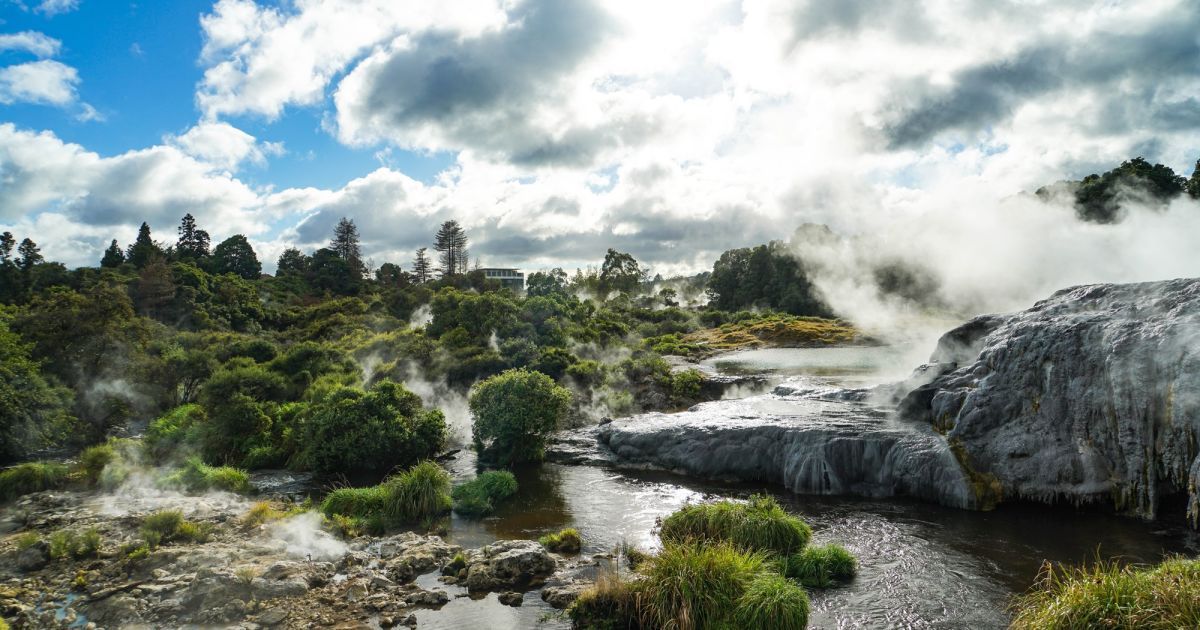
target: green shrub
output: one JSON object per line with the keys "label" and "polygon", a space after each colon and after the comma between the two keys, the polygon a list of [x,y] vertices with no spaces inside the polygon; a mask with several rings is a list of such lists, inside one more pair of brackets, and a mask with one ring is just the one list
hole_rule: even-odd
{"label": "green shrub", "polygon": [[309,406],[304,425],[306,430],[302,460],[315,471],[328,473],[339,472],[382,472],[397,466],[410,466],[421,460],[436,455],[444,445],[446,438],[446,426],[443,414],[438,410],[425,410],[418,396],[396,383],[386,381],[377,384],[367,392],[351,387],[336,387]]}
{"label": "green shrub", "polygon": [[23,495],[63,487],[66,483],[68,475],[68,467],[62,464],[49,462],[26,462],[0,472],[0,500],[7,501]]}
{"label": "green shrub", "polygon": [[1138,567],[1098,561],[1090,567],[1068,567],[1045,564],[1033,589],[1016,601],[1013,629],[1131,628],[1158,630],[1200,627],[1200,559],[1171,558],[1155,567]]}
{"label": "green shrub", "polygon": [[569,409],[571,401],[571,394],[544,374],[523,369],[514,369],[489,378],[476,386],[470,394],[469,405],[474,418],[473,431],[474,443],[482,461],[492,462],[502,466],[510,466],[516,463],[542,460],[546,439],[557,428]]}
{"label": "green shrub", "polygon": [[587,628],[595,630],[636,630],[641,628],[637,606],[637,591],[631,584],[610,573],[603,573],[598,578],[595,585],[582,592],[566,611],[575,628]]}
{"label": "green shrub", "polygon": [[811,537],[811,529],[802,520],[785,512],[774,499],[768,496],[755,495],[746,503],[724,501],[687,505],[661,521],[660,535],[664,543],[693,541],[702,542],[728,542],[748,551],[761,551],[786,556],[802,550]]}
{"label": "green shrub", "polygon": [[23,550],[35,545],[41,541],[40,537],[36,532],[28,531],[21,534],[16,538],[15,543],[17,550]]}
{"label": "green shrub", "polygon": [[246,529],[253,529],[261,526],[269,522],[279,520],[286,517],[288,514],[275,508],[270,501],[260,501],[252,506],[239,520],[239,524]]}
{"label": "green shrub", "polygon": [[671,374],[671,397],[673,402],[677,404],[689,404],[699,399],[704,378],[702,373],[695,369],[689,369]]}
{"label": "green shrub", "polygon": [[79,467],[84,478],[88,483],[93,485],[99,482],[101,475],[106,467],[115,459],[119,457],[112,443],[105,443],[92,446],[85,449],[81,452],[79,459]]}
{"label": "green shrub", "polygon": [[342,516],[368,521],[375,519],[379,526],[389,526],[422,523],[451,509],[450,484],[449,475],[433,461],[424,461],[408,470],[392,476],[379,485],[365,488],[343,488],[332,491],[322,502],[321,510],[327,517]]}
{"label": "green shrub", "polygon": [[805,586],[813,588],[826,588],[853,578],[857,571],[857,562],[853,555],[842,546],[835,544],[809,546],[800,552],[783,558],[780,563],[780,572],[787,577],[798,581]]}
{"label": "green shrub", "polygon": [[578,530],[571,528],[566,528],[555,533],[546,535],[539,538],[539,542],[551,552],[562,553],[575,554],[580,552],[582,548],[582,540]]}
{"label": "green shrub", "polygon": [[320,509],[322,513],[329,517],[338,516],[365,518],[373,514],[381,514],[386,500],[387,494],[383,485],[363,488],[343,488],[335,489],[326,496],[321,505]]}
{"label": "green shrub", "polygon": [[741,599],[761,572],[768,566],[765,555],[758,552],[747,552],[728,543],[709,544],[667,544],[657,556],[648,562],[644,577],[636,586],[639,615],[644,626],[652,628],[718,628],[731,627]]}
{"label": "green shrub", "polygon": [[175,541],[196,542],[205,542],[212,533],[212,526],[208,524],[191,522],[184,519],[182,512],[178,510],[164,510],[150,514],[143,519],[140,529],[141,536],[146,542],[148,548],[153,549],[161,544]]}
{"label": "green shrub", "polygon": [[238,493],[248,493],[253,490],[247,472],[227,466],[215,467],[209,466],[195,456],[188,459],[183,466],[165,477],[160,482],[163,487],[181,489],[191,493],[198,493],[210,490],[219,490]]}
{"label": "green shrub", "polygon": [[90,528],[81,533],[64,529],[53,532],[49,538],[49,554],[52,559],[64,559],[68,558],[79,559],[94,557],[99,553],[102,542],[99,532],[94,528]]}
{"label": "green shrub", "polygon": [[207,415],[202,407],[196,404],[188,404],[173,409],[154,421],[148,426],[143,442],[144,450],[153,461],[160,462],[176,454],[187,453],[197,446],[194,442],[197,438],[197,431],[207,420]]}
{"label": "green shrub", "polygon": [[451,494],[454,504],[454,511],[468,518],[479,518],[491,513],[498,503],[518,492],[518,486],[514,475],[507,471],[488,471],[478,475],[475,479],[455,487]]}
{"label": "green shrub", "polygon": [[773,573],[763,573],[758,575],[738,601],[735,613],[736,627],[745,628],[769,628],[777,630],[803,630],[807,625],[809,609],[809,601],[805,590],[781,576]]}

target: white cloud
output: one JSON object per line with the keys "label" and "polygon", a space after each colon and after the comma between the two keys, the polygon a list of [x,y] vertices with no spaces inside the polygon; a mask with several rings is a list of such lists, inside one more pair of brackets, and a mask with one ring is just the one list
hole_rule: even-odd
{"label": "white cloud", "polygon": [[72,103],[77,99],[76,88],[79,82],[78,73],[74,68],[53,60],[40,60],[0,68],[0,104],[10,104],[18,102],[46,104],[64,106]]}
{"label": "white cloud", "polygon": [[53,57],[58,55],[61,50],[62,44],[59,40],[49,37],[42,33],[33,31],[24,31],[16,33],[0,34],[0,52],[7,51],[24,51],[41,58]]}
{"label": "white cloud", "polygon": [[52,16],[77,10],[80,0],[43,0],[35,10],[48,16]]}
{"label": "white cloud", "polygon": [[282,143],[261,143],[253,136],[224,122],[201,122],[181,135],[164,137],[164,143],[175,147],[195,158],[219,169],[236,172],[240,164],[247,161],[257,165],[265,164],[268,156],[275,156],[283,154],[284,150]]}

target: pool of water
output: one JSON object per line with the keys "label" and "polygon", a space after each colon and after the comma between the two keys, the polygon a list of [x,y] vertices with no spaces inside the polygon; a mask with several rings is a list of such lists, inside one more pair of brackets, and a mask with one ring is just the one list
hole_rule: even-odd
{"label": "pool of water", "polygon": [[[543,465],[516,470],[520,491],[491,516],[478,522],[452,517],[447,537],[468,548],[500,539],[535,538],[568,526],[580,529],[587,555],[608,552],[623,542],[651,551],[660,545],[654,532],[656,521],[688,502],[719,497],[743,498],[755,493],[769,493],[813,526],[815,542],[841,542],[859,558],[861,572],[853,582],[841,588],[812,592],[812,628],[1001,628],[1007,626],[1012,598],[1032,585],[1044,561],[1078,563],[1101,557],[1152,563],[1171,553],[1198,553],[1200,543],[1196,533],[1184,529],[1182,516],[1165,515],[1159,525],[1095,511],[1037,505],[1006,505],[992,512],[965,511],[904,499],[867,499],[797,495],[778,487],[714,483],[662,473],[617,471],[602,466]],[[709,360],[712,368],[728,373],[766,373],[777,381],[829,387],[863,387],[901,378],[909,373],[896,363],[908,350],[891,348],[835,348],[746,351]],[[453,600],[440,610],[416,613],[423,628],[491,628],[568,627],[567,621],[540,600],[537,592],[526,594],[522,608],[502,606],[494,594],[475,600],[449,586]],[[731,414],[778,412],[771,405],[782,404],[768,394],[746,400],[709,403],[728,406]],[[469,478],[475,468],[472,454],[463,451],[447,464],[456,478]]]}

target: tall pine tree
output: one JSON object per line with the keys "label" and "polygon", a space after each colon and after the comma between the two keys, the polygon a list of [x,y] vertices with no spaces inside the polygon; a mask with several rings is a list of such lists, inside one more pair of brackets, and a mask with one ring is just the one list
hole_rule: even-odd
{"label": "tall pine tree", "polygon": [[468,270],[468,240],[465,232],[455,219],[444,222],[435,237],[435,249],[439,254],[440,270],[444,278],[464,273]]}
{"label": "tall pine tree", "polygon": [[432,272],[431,263],[426,253],[427,248],[422,247],[416,250],[416,255],[413,264],[413,275],[417,283],[422,284],[428,282],[432,277]]}
{"label": "tall pine tree", "polygon": [[140,227],[136,240],[129,248],[126,257],[127,262],[133,264],[136,268],[141,269],[155,256],[161,256],[163,253],[157,244],[152,240],[150,228],[147,223],[143,222]]}
{"label": "tall pine tree", "polygon": [[210,256],[210,236],[205,230],[199,229],[193,216],[189,213],[182,218],[178,233],[179,237],[176,245],[175,252],[178,259],[198,262]]}
{"label": "tall pine tree", "polygon": [[361,258],[360,240],[357,228],[354,221],[343,216],[335,228],[334,235],[329,248],[335,252],[348,263],[352,270],[362,276],[366,274],[366,268]]}
{"label": "tall pine tree", "polygon": [[109,247],[106,249],[100,264],[104,268],[114,268],[118,267],[125,262],[125,254],[118,244],[117,240],[113,239]]}

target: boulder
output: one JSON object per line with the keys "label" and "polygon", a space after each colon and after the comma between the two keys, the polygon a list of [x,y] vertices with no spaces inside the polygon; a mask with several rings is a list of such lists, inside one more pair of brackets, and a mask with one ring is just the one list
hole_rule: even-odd
{"label": "boulder", "polygon": [[40,540],[24,549],[17,551],[14,561],[16,566],[20,571],[27,572],[35,571],[43,568],[50,562],[49,549],[49,545],[44,541]]}
{"label": "boulder", "polygon": [[466,585],[469,591],[484,591],[523,588],[538,584],[555,571],[556,561],[539,542],[530,540],[512,540],[498,542],[469,552],[467,556],[467,570]]}

